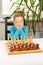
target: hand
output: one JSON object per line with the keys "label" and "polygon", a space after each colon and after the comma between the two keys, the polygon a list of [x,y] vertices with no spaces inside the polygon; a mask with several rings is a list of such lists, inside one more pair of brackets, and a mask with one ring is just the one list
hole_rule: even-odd
{"label": "hand", "polygon": [[19,30],[20,30],[24,27],[23,26],[24,25],[19,26]]}
{"label": "hand", "polygon": [[18,26],[15,26],[19,31],[20,27]]}
{"label": "hand", "polygon": [[19,30],[21,30],[22,29],[24,25],[15,25],[15,27]]}

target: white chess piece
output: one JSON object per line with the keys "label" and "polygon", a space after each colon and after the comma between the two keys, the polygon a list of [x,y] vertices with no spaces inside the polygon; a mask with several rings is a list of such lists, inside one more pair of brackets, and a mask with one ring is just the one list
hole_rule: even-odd
{"label": "white chess piece", "polygon": [[29,43],[33,43],[32,35],[31,37],[30,35],[29,42]]}
{"label": "white chess piece", "polygon": [[24,43],[28,42],[27,41],[25,35],[24,38]]}
{"label": "white chess piece", "polygon": [[11,44],[12,42],[12,40],[9,40],[9,36],[8,39],[8,43]]}
{"label": "white chess piece", "polygon": [[13,43],[16,44],[16,38],[14,37]]}

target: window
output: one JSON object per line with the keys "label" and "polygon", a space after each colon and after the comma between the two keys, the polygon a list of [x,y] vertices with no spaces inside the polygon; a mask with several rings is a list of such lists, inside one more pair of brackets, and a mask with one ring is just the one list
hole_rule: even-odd
{"label": "window", "polygon": [[10,4],[10,0],[2,0],[2,15],[9,15]]}
{"label": "window", "polygon": [[10,3],[10,0],[2,0],[2,15],[7,15],[11,14],[16,7],[15,7],[11,10],[10,11],[11,4],[15,1],[17,0],[12,0]]}
{"label": "window", "polygon": [[[13,12],[13,10],[17,7],[14,7],[10,12],[10,7],[12,3],[11,4],[10,0],[2,0],[2,15],[8,15]],[[37,1],[36,3],[38,3],[38,0]],[[17,0],[12,0],[15,1]]]}

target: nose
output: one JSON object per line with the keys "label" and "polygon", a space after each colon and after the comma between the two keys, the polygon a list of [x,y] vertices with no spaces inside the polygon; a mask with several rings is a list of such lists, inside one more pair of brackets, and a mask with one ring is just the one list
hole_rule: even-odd
{"label": "nose", "polygon": [[20,25],[21,25],[21,22],[17,23]]}
{"label": "nose", "polygon": [[20,20],[19,23],[20,24],[21,24]]}

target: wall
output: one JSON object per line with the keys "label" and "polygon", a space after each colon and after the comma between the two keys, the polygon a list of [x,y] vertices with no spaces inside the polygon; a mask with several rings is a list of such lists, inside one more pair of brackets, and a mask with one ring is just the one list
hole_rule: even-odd
{"label": "wall", "polygon": [[0,16],[2,12],[2,0],[0,0]]}
{"label": "wall", "polygon": [[4,22],[0,22],[0,40],[4,40],[5,38],[5,23]]}

